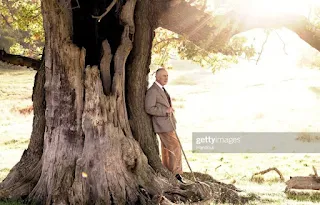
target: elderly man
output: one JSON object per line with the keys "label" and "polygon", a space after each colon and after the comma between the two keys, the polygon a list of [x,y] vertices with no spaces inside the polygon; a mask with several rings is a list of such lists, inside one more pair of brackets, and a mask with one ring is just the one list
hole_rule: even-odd
{"label": "elderly man", "polygon": [[162,163],[166,167],[173,173],[180,182],[184,183],[181,175],[179,175],[183,173],[182,171],[181,150],[179,142],[175,132],[176,126],[176,120],[174,116],[174,110],[172,106],[171,99],[168,93],[164,87],[168,81],[168,72],[163,68],[159,68],[156,72],[156,80],[153,84],[147,91],[145,101],[145,108],[146,112],[152,116],[153,130],[159,135],[161,142]]}

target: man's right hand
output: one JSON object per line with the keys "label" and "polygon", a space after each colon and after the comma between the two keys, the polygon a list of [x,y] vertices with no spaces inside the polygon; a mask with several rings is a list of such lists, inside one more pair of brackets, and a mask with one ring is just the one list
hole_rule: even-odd
{"label": "man's right hand", "polygon": [[166,111],[166,113],[170,114],[174,112],[173,108],[171,107],[169,107]]}

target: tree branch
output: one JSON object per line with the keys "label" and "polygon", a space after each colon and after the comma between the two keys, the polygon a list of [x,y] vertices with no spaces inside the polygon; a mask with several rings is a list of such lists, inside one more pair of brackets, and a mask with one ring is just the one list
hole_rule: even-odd
{"label": "tree branch", "polygon": [[312,167],[314,172],[314,176],[317,177],[318,177],[318,174],[316,169],[313,165]]}
{"label": "tree branch", "polygon": [[215,51],[222,52],[223,47],[234,35],[256,28],[278,28],[285,27],[296,33],[300,38],[316,49],[320,51],[320,30],[316,28],[310,23],[306,17],[294,14],[289,14],[262,16],[254,16],[247,13],[245,14],[240,14],[235,11],[232,11],[223,15],[214,16],[208,13],[206,13],[192,6],[184,1],[173,5],[165,12],[163,12],[159,19],[158,26],[167,29],[184,36],[197,45],[209,51],[216,49]]}
{"label": "tree branch", "polygon": [[285,54],[288,55],[286,51],[286,44],[285,43],[278,32],[276,31],[275,31],[280,40],[282,41],[283,45],[283,49]]}
{"label": "tree branch", "polygon": [[280,179],[282,182],[285,181],[285,180],[282,173],[275,167],[271,167],[273,168],[269,168],[265,170],[255,173],[252,175],[251,180],[255,177],[254,176],[258,175],[262,175],[271,171],[273,171],[277,172],[278,176],[279,174]]}
{"label": "tree branch", "polygon": [[7,8],[10,14],[12,19],[16,19],[14,17],[14,13],[16,12],[16,8],[15,10],[13,6],[12,7],[13,3],[8,1],[9,0],[5,0],[6,4],[5,2],[6,6],[6,10]]}
{"label": "tree branch", "polygon": [[169,43],[173,41],[182,40],[182,39],[178,37],[179,38],[175,37],[171,37],[173,38],[167,38],[155,43],[153,46],[154,47],[158,46],[160,44],[165,42]]}
{"label": "tree branch", "polygon": [[77,4],[77,6],[71,8],[71,9],[75,9],[80,8],[80,5],[78,0],[76,0]]}
{"label": "tree branch", "polygon": [[268,32],[267,31],[267,35],[265,40],[262,45],[261,50],[259,54],[258,58],[256,62],[256,66],[257,65],[263,52],[265,44],[267,43],[270,33]]}
{"label": "tree branch", "polygon": [[30,67],[36,70],[37,70],[40,68],[41,62],[42,61],[38,60],[22,56],[18,55],[9,54],[4,51],[5,50],[0,50],[0,61],[6,62],[15,65],[17,65]]}
{"label": "tree branch", "polygon": [[2,14],[1,15],[8,27],[9,26],[11,29],[12,27],[10,23],[9,23],[6,17]]}
{"label": "tree branch", "polygon": [[98,20],[99,23],[103,17],[107,15],[108,12],[112,9],[115,4],[116,4],[117,0],[113,0],[111,4],[107,7],[106,11],[101,15],[100,16],[96,16],[92,15],[92,19],[93,18],[99,19]]}

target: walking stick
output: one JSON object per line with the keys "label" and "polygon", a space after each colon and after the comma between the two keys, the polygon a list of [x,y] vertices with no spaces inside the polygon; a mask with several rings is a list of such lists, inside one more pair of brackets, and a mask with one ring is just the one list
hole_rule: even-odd
{"label": "walking stick", "polygon": [[[193,172],[187,158],[181,143],[179,139],[178,135],[176,131],[176,129],[174,129],[175,134],[176,134],[180,147],[183,153],[185,159],[192,175],[195,183],[196,181],[197,183],[197,181]],[[169,114],[171,125],[172,123],[173,129],[174,127],[174,125],[172,121],[172,114]]]}

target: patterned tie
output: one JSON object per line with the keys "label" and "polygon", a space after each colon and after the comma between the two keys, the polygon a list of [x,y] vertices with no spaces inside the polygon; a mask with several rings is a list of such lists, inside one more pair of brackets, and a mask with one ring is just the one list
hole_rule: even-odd
{"label": "patterned tie", "polygon": [[168,99],[168,101],[170,105],[170,107],[172,107],[171,103],[171,99],[168,93],[164,87],[162,87]]}

